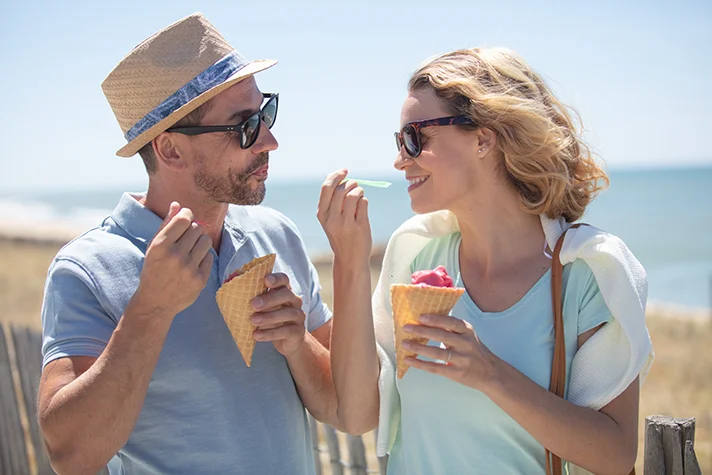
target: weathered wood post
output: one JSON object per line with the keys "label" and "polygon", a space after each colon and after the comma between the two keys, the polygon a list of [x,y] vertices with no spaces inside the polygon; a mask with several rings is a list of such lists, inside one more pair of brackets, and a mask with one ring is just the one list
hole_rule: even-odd
{"label": "weathered wood post", "polygon": [[[386,475],[387,473],[388,456],[386,453],[386,455],[382,457],[378,457],[378,459],[380,475]],[[377,428],[374,432],[374,436],[375,440],[374,447],[377,447],[378,443],[378,432]]]}
{"label": "weathered wood post", "polygon": [[352,475],[367,475],[367,464],[364,445],[363,442],[362,437],[349,434],[347,434],[347,442],[349,450],[349,456],[351,472]]}
{"label": "weathered wood post", "polygon": [[2,324],[0,324],[0,474],[14,474],[23,475],[32,473],[25,444],[26,440],[25,433],[22,425],[19,406],[20,402],[17,398],[13,378],[9,342],[10,334],[6,335]]}
{"label": "weathered wood post", "polygon": [[701,475],[701,470],[695,454],[694,447],[695,418],[676,418],[665,416],[648,416],[646,422],[644,464],[644,475]]}
{"label": "weathered wood post", "polygon": [[308,415],[309,425],[312,442],[312,446],[314,457],[315,467],[316,471],[316,475],[322,475],[322,471],[320,454],[319,443],[319,438],[317,421],[310,415]]}
{"label": "weathered wood post", "polygon": [[12,326],[11,331],[15,349],[17,365],[19,373],[22,392],[29,421],[31,437],[37,462],[38,475],[54,475],[54,471],[50,465],[48,455],[45,448],[37,417],[37,398],[42,368],[42,357],[41,353],[42,341],[42,333],[23,327]]}
{"label": "weathered wood post", "polygon": [[338,436],[335,429],[328,425],[324,424],[323,427],[327,444],[331,467],[331,471],[332,475],[344,475],[340,452]]}

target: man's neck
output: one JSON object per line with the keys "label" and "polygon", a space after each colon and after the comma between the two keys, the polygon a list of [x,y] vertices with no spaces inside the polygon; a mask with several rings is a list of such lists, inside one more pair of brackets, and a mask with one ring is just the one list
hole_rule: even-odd
{"label": "man's neck", "polygon": [[181,208],[189,208],[193,213],[194,217],[194,221],[202,225],[205,229],[205,233],[211,238],[215,252],[219,253],[221,242],[223,224],[228,210],[228,204],[211,202],[187,194],[162,192],[159,187],[149,184],[149,188],[145,196],[139,200],[141,204],[164,220],[173,201],[180,203]]}

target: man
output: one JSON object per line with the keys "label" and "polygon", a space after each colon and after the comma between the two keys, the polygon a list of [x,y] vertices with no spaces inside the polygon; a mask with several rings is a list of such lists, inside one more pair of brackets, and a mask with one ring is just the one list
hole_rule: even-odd
{"label": "man", "polygon": [[[269,129],[276,118],[278,96],[261,93],[252,75],[274,65],[275,61],[246,61],[201,14],[194,13],[140,43],[109,75],[101,86],[129,143],[116,154],[126,158],[140,152],[149,174],[148,192],[138,195],[125,194],[109,218],[63,248],[50,266],[42,314],[44,331],[43,370],[39,398],[39,418],[53,466],[59,474],[95,474],[108,464],[111,474],[221,474],[225,473],[308,474],[315,472],[305,407],[317,418],[338,427],[328,348],[332,316],[320,297],[318,279],[294,225],[277,211],[255,206],[264,199],[269,153],[279,146]],[[275,272],[265,277],[269,292],[253,301],[256,345],[251,367],[246,366],[216,304],[216,292],[229,275],[253,258],[276,252]]]}

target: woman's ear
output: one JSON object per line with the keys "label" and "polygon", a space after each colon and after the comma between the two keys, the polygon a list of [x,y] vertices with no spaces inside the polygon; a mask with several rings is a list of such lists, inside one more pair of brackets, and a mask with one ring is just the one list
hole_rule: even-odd
{"label": "woman's ear", "polygon": [[477,136],[478,140],[477,145],[477,151],[479,156],[483,157],[495,148],[497,140],[497,136],[495,132],[487,127],[482,127],[477,130]]}

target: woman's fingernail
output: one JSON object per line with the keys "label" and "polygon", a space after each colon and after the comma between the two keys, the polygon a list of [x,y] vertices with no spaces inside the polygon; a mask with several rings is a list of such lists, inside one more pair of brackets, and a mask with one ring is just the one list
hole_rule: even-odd
{"label": "woman's fingernail", "polygon": [[258,331],[253,334],[255,335],[253,335],[256,340],[260,340],[262,337],[262,333]]}
{"label": "woman's fingernail", "polygon": [[408,349],[412,348],[412,345],[410,341],[406,340],[407,341],[403,341],[402,344],[403,347]]}
{"label": "woman's fingernail", "polygon": [[414,328],[414,326],[409,324],[408,324],[404,326],[404,330],[407,332],[411,332]]}
{"label": "woman's fingernail", "polygon": [[263,303],[263,299],[259,297],[253,299],[252,303],[253,307],[258,308],[262,307],[264,302]]}
{"label": "woman's fingernail", "polygon": [[426,315],[422,315],[419,317],[419,321],[423,323],[429,323],[431,319],[430,316]]}
{"label": "woman's fingernail", "polygon": [[260,316],[256,316],[252,317],[253,324],[258,324],[262,322],[263,318]]}
{"label": "woman's fingernail", "polygon": [[266,277],[267,282],[271,285],[275,283],[276,280],[274,276],[270,275]]}

